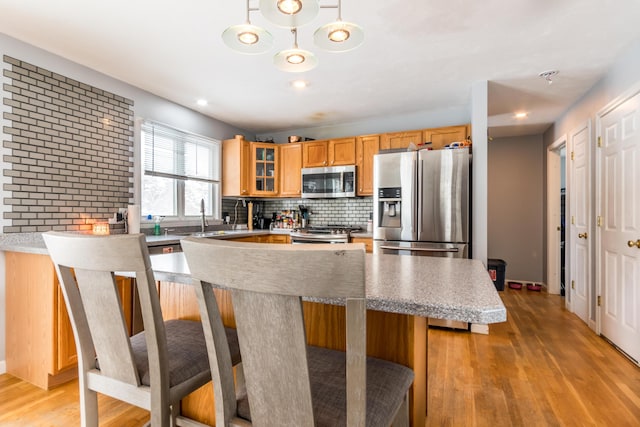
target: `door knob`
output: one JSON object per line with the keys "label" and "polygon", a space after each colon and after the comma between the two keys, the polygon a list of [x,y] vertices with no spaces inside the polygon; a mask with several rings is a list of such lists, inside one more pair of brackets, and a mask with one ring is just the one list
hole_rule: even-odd
{"label": "door knob", "polygon": [[628,242],[628,246],[630,247],[634,247],[635,246],[640,249],[640,239],[638,239],[638,240],[634,242],[633,240],[629,240]]}
{"label": "door knob", "polygon": [[587,239],[588,235],[587,236],[587,232],[583,233],[579,233],[578,235],[578,238],[582,238]]}

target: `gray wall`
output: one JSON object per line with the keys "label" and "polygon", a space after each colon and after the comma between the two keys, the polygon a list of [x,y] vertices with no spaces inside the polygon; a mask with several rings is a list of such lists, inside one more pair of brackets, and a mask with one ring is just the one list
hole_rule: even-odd
{"label": "gray wall", "polygon": [[[135,116],[160,122],[183,130],[217,139],[231,138],[236,134],[252,135],[250,133],[214,119],[205,116],[195,111],[176,104],[88,68],[4,35],[0,33],[0,57],[6,55],[46,69],[65,77],[123,97],[132,100],[134,104],[133,112]],[[0,374],[6,369],[5,360],[5,274],[4,253],[0,257]],[[0,107],[0,126],[2,130],[1,141],[7,141],[9,136],[4,132],[11,122],[5,117],[11,107],[3,103]],[[5,87],[11,83],[10,78],[0,75],[0,99],[10,96]],[[0,178],[2,186],[11,183],[3,173]],[[3,218],[5,213],[9,211],[3,202],[0,211]],[[2,170],[7,169],[11,167],[2,159]],[[5,149],[1,148],[0,159],[7,155]],[[11,197],[4,190],[1,198]],[[11,225],[3,219],[0,225]]]}
{"label": "gray wall", "polygon": [[489,143],[488,154],[488,257],[502,259],[507,262],[506,278],[535,282],[543,281],[543,205],[543,172],[544,150],[542,136],[533,136],[506,138],[497,138]]}

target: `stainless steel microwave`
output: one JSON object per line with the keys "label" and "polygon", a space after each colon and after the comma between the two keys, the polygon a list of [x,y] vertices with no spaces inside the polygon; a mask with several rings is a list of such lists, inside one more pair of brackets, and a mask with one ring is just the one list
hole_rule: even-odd
{"label": "stainless steel microwave", "polygon": [[302,168],[301,172],[302,180],[302,198],[326,198],[349,197],[355,197],[356,180],[355,173],[356,172],[355,165],[347,166],[324,167],[314,168]]}

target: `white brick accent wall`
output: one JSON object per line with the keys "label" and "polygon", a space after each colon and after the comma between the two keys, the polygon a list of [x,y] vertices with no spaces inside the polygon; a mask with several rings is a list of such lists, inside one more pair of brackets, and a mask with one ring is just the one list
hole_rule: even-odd
{"label": "white brick accent wall", "polygon": [[2,183],[4,211],[3,232],[37,232],[51,230],[89,230],[95,221],[105,221],[121,207],[126,207],[133,196],[133,101],[128,99],[5,55],[3,59],[3,74],[4,90],[11,95],[3,99],[3,130],[7,137],[2,141],[4,166]]}

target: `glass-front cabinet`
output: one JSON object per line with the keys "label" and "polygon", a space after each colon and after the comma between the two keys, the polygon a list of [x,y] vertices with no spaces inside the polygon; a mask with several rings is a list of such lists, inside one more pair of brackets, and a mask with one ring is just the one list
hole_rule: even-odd
{"label": "glass-front cabinet", "polygon": [[272,143],[253,143],[251,146],[252,151],[251,155],[252,175],[251,179],[252,187],[251,193],[255,195],[270,196],[275,196],[278,192],[278,175],[277,164],[278,148]]}

